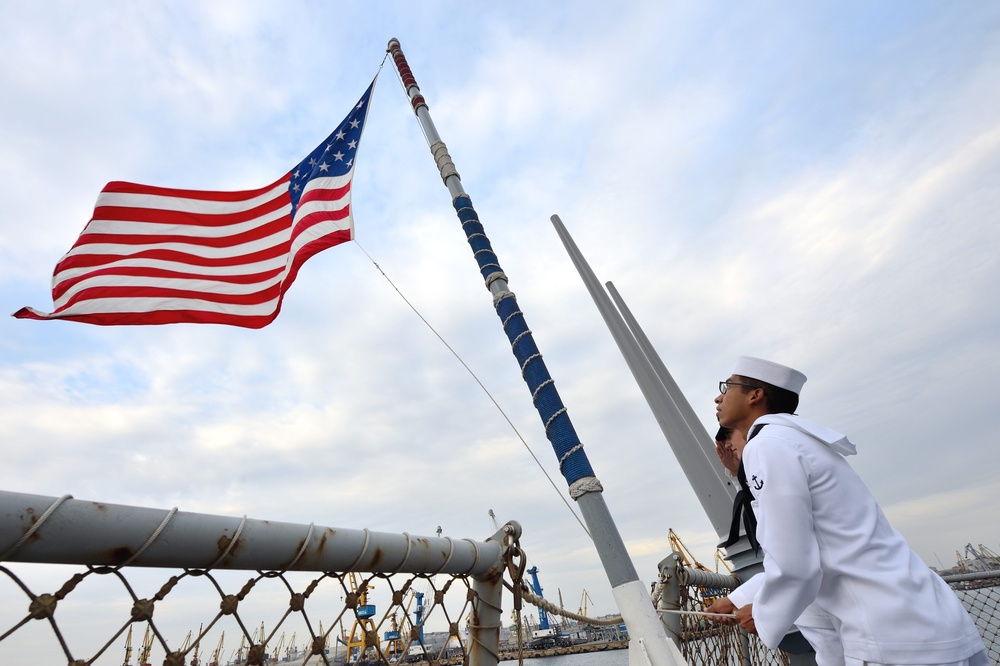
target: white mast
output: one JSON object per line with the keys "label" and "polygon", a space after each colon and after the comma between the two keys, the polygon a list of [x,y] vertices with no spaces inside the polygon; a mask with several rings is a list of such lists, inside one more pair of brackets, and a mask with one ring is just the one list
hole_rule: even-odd
{"label": "white mast", "polygon": [[645,585],[641,582],[603,498],[603,488],[592,469],[544,363],[500,265],[445,146],[431,120],[428,108],[397,40],[391,39],[387,49],[391,55],[445,185],[448,189],[485,283],[493,296],[494,304],[512,348],[560,465],[560,470],[569,485],[570,494],[578,504],[593,539],[630,637],[629,665],[674,666],[686,663],[678,648],[668,636],[653,606]]}

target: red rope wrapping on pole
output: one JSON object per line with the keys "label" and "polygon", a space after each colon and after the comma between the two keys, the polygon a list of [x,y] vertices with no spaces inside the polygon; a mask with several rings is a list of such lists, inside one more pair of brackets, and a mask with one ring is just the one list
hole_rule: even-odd
{"label": "red rope wrapping on pole", "polygon": [[[394,38],[389,41],[387,50],[392,56],[398,72],[408,93],[410,88],[419,88],[411,69],[406,60],[405,56],[402,52],[400,42]],[[415,114],[420,107],[428,108],[423,96],[419,94],[409,98]]]}

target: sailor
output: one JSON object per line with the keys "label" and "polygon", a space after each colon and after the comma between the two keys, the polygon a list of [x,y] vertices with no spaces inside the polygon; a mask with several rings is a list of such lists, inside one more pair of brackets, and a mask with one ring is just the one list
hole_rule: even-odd
{"label": "sailor", "polygon": [[990,663],[977,630],[953,591],[917,557],[902,536],[890,525],[868,489],[844,458],[857,450],[845,435],[793,415],[806,376],[791,368],[755,357],[741,357],[715,400],[719,424],[748,434],[741,460],[757,521],[756,536],[764,555],[764,571],[709,607],[709,612],[734,613],[744,629],[756,634],[773,650],[796,621],[808,620],[807,608],[819,612],[838,634],[847,666],[866,664],[922,664],[986,666]]}
{"label": "sailor", "polygon": [[[811,654],[816,666],[844,666],[845,662],[842,645],[831,618],[813,603],[796,619],[792,631],[784,637],[778,647],[792,654]],[[752,495],[748,487],[745,471],[741,464],[742,453],[746,445],[746,439],[740,431],[721,425],[715,437],[716,453],[729,476],[739,481],[740,491],[735,498],[732,523],[729,538],[719,546],[728,548],[737,542],[740,536],[740,523],[744,524],[748,540],[756,553],[760,550],[756,538],[756,521],[751,504]],[[742,593],[751,600],[757,587],[764,579],[760,576],[750,578]]]}

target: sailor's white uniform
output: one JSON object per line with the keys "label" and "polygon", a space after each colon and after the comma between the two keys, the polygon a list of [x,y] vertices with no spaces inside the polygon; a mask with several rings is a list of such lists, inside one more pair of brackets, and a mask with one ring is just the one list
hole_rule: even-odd
{"label": "sailor's white uniform", "polygon": [[764,571],[728,595],[737,608],[752,602],[754,623],[763,642],[773,649],[811,603],[831,618],[849,664],[854,660],[884,664],[942,664],[963,661],[985,650],[978,632],[952,590],[912,552],[904,538],[890,525],[867,487],[843,457],[856,452],[853,444],[840,433],[788,414],[768,414],[757,419],[754,426],[766,424],[744,449],[742,458],[757,520],[757,537],[764,554]]}

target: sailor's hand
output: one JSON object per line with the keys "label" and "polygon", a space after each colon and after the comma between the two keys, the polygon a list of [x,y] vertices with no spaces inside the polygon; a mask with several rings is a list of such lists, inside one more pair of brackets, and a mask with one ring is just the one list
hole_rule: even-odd
{"label": "sailor's hand", "polygon": [[705,613],[719,613],[720,615],[708,618],[714,621],[724,624],[735,624],[736,620],[732,617],[724,617],[733,614],[737,610],[735,606],[728,597],[723,597],[715,600],[709,607],[705,608]]}
{"label": "sailor's hand", "polygon": [[735,611],[737,621],[739,622],[740,626],[750,634],[756,634],[757,632],[752,613],[752,609],[753,603],[744,606]]}
{"label": "sailor's hand", "polygon": [[716,453],[726,470],[735,477],[737,475],[740,461],[739,456],[729,443],[722,443],[716,442],[715,447]]}

